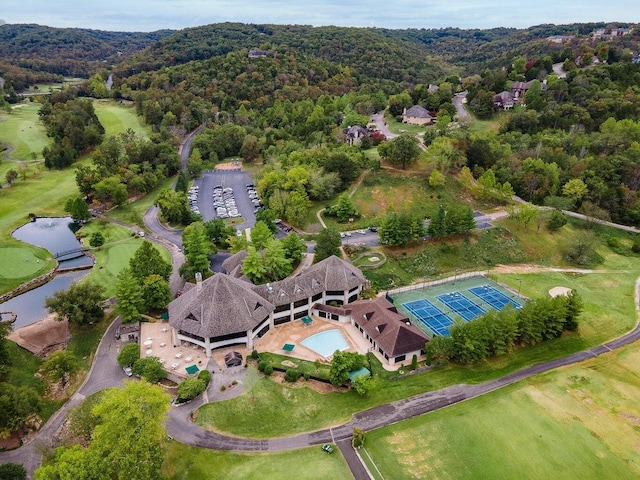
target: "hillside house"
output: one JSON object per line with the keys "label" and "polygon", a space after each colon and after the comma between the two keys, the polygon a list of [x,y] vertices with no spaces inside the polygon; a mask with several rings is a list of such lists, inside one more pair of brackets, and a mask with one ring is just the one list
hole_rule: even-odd
{"label": "hillside house", "polygon": [[268,56],[269,52],[263,50],[257,49],[251,49],[248,54],[248,58],[264,58]]}
{"label": "hillside house", "polygon": [[493,96],[493,100],[494,108],[499,109],[508,110],[513,108],[515,104],[515,100],[513,94],[507,91],[504,91],[500,93]]}
{"label": "hillside house", "polygon": [[433,122],[434,118],[427,109],[419,105],[415,105],[408,109],[405,108],[403,112],[403,123],[415,125],[427,125]]}
{"label": "hillside house", "polygon": [[347,143],[351,146],[359,144],[363,138],[368,137],[372,134],[368,129],[363,127],[359,125],[355,125],[347,127],[344,131],[346,138]]}

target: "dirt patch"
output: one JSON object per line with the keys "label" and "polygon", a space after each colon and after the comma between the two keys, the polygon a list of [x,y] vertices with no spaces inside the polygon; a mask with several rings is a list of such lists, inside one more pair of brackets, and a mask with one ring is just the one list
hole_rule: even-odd
{"label": "dirt patch", "polygon": [[284,378],[285,374],[282,372],[274,371],[270,378],[275,382],[288,387],[291,388],[309,387],[318,393],[323,394],[334,392],[344,392],[349,389],[345,387],[337,387],[327,383],[318,381],[313,379],[305,380],[301,377],[296,383],[287,382]]}
{"label": "dirt patch", "polygon": [[297,364],[289,360],[285,360],[280,363],[283,365],[283,366],[291,368],[297,368],[298,366]]}
{"label": "dirt patch", "polygon": [[241,168],[241,164],[238,160],[233,162],[228,162],[219,164],[215,166],[215,170],[240,170]]}
{"label": "dirt patch", "polygon": [[557,287],[554,287],[549,290],[549,294],[551,297],[564,296],[571,292],[570,288],[559,286],[555,286]]}
{"label": "dirt patch", "polygon": [[67,320],[57,321],[54,314],[51,314],[36,323],[16,329],[6,337],[37,356],[45,357],[54,351],[61,350],[64,348],[69,333]]}

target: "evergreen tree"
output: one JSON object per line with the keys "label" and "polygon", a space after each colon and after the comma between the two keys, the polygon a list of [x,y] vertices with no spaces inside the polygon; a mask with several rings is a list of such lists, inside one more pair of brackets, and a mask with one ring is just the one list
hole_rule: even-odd
{"label": "evergreen tree", "polygon": [[316,244],[314,262],[316,263],[331,256],[336,256],[341,257],[341,238],[339,233],[335,228],[330,226],[330,227],[320,230],[316,238]]}
{"label": "evergreen tree", "polygon": [[259,250],[264,249],[268,242],[273,239],[273,234],[269,228],[268,225],[261,221],[257,221],[255,225],[251,231],[251,243]]}
{"label": "evergreen tree", "polygon": [[140,281],[151,275],[158,275],[167,281],[172,271],[172,266],[163,259],[157,248],[148,240],[144,240],[141,246],[138,248],[129,262],[129,266],[133,275]]}
{"label": "evergreen tree", "polygon": [[142,296],[142,292],[137,278],[132,274],[131,269],[126,268],[121,270],[117,278],[116,289],[117,306],[116,309],[122,319],[122,323],[130,323],[140,320],[140,314],[144,304]]}
{"label": "evergreen tree", "polygon": [[292,272],[291,259],[287,258],[285,249],[281,241],[272,238],[265,246],[265,251],[264,260],[266,271],[267,279],[273,281],[281,280],[287,277]]}
{"label": "evergreen tree", "polygon": [[446,212],[444,207],[441,203],[436,214],[431,220],[428,227],[427,232],[432,238],[438,238],[442,237],[446,235],[446,227],[445,222]]}
{"label": "evergreen tree", "polygon": [[200,272],[204,278],[208,277],[211,273],[208,255],[212,248],[212,244],[207,238],[203,224],[200,222],[194,222],[183,230],[182,241],[184,253],[187,259],[186,267],[182,271],[190,280],[194,277],[196,273]]}
{"label": "evergreen tree", "polygon": [[295,263],[301,260],[303,256],[307,249],[306,245],[296,233],[290,232],[288,236],[281,240],[283,246],[285,250],[285,254],[288,259]]}

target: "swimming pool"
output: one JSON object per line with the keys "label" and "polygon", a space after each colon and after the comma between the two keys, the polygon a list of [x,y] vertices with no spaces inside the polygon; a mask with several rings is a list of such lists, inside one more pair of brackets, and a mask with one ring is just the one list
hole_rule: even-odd
{"label": "swimming pool", "polygon": [[301,342],[301,344],[322,356],[325,357],[331,356],[336,350],[345,350],[349,348],[348,344],[341,333],[339,329],[334,329],[321,332],[308,337]]}

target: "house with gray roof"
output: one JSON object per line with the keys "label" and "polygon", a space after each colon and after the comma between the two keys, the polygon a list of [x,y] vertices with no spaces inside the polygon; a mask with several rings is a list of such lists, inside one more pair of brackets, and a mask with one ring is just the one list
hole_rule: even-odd
{"label": "house with gray roof", "polygon": [[427,109],[419,105],[415,105],[408,109],[405,108],[403,112],[403,123],[418,125],[427,125],[433,122],[434,118]]}
{"label": "house with gray roof", "polygon": [[500,92],[502,93],[494,95],[493,99],[494,107],[498,109],[508,110],[513,108],[515,104],[515,100],[513,94],[507,91]]}
{"label": "house with gray roof", "polygon": [[[228,274],[219,273],[188,290],[169,304],[169,323],[173,330],[173,341],[176,346],[184,341],[204,348],[207,356],[211,356],[211,350],[231,345],[244,344],[251,349],[256,339],[261,337],[274,327],[307,316],[315,303],[342,305],[356,301],[361,291],[368,283],[361,271],[350,263],[332,255],[303,271],[299,275],[263,285],[256,285]],[[224,264],[236,272],[241,266],[237,259],[228,259]]]}

